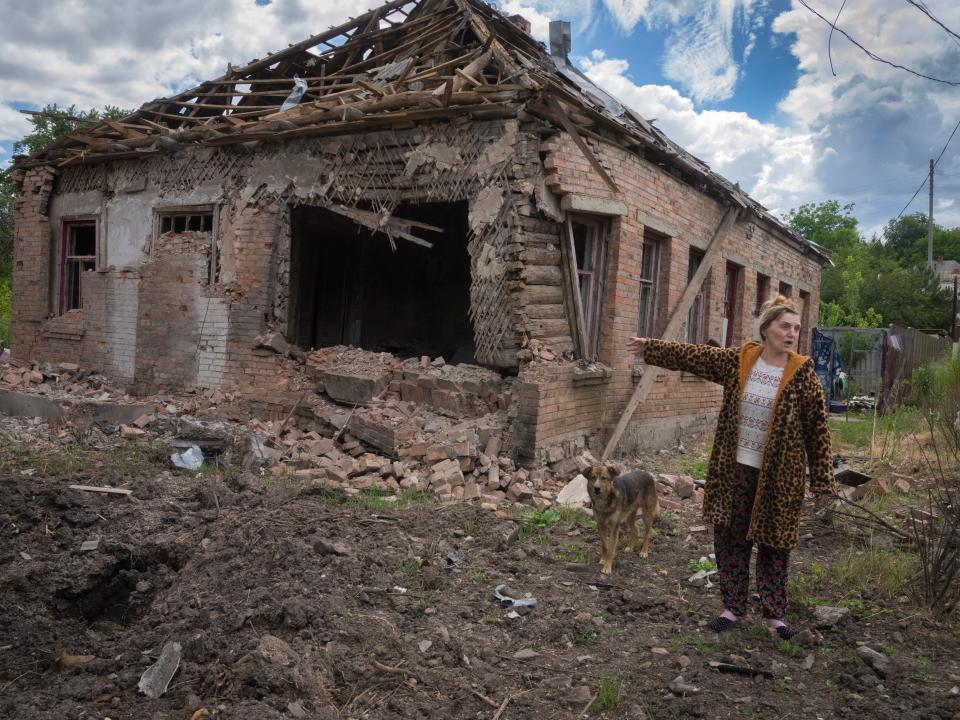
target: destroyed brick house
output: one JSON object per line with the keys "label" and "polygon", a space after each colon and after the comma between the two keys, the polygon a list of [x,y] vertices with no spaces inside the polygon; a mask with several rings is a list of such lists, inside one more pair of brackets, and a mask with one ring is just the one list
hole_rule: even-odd
{"label": "destroyed brick house", "polygon": [[[623,348],[629,335],[662,335],[733,345],[751,336],[757,307],[776,290],[801,300],[807,328],[818,314],[820,268],[829,260],[820,248],[795,234],[738,189],[666,138],[659,129],[599,89],[569,63],[569,23],[552,24],[550,50],[532,38],[522,17],[508,18],[479,0],[397,0],[171,98],[152,101],[121,121],[105,121],[16,163],[13,359],[80,362],[136,389],[237,387],[252,399],[288,406],[293,397],[277,389],[279,355],[259,347],[265,334],[279,333],[296,349],[349,345],[404,357],[437,356],[492,368],[511,379],[509,438],[516,457],[531,462],[604,445],[645,372]],[[679,433],[706,428],[720,406],[718,387],[685,374],[652,373],[648,395],[618,438],[622,450],[673,444]],[[433,401],[412,371],[392,378],[391,388],[405,400]]]}

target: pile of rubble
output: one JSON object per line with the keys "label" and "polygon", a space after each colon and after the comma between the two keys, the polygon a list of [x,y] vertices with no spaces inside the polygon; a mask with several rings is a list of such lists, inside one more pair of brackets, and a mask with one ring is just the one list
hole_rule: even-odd
{"label": "pile of rubble", "polygon": [[6,365],[2,372],[2,383],[7,389],[25,390],[53,398],[79,398],[95,401],[104,401],[122,399],[128,399],[127,394],[111,386],[106,378],[92,371],[81,369],[79,365],[67,362],[55,364],[48,363],[40,364],[35,363],[21,367]]}
{"label": "pile of rubble", "polygon": [[[114,442],[159,438],[177,450],[200,452],[208,459],[240,464],[254,472],[292,478],[299,483],[351,493],[371,489],[383,492],[420,491],[435,494],[441,501],[475,501],[492,510],[516,502],[542,509],[557,503],[560,490],[597,460],[583,447],[553,448],[544,466],[532,470],[517,466],[511,455],[509,424],[514,380],[480,366],[447,364],[443,358],[401,358],[340,345],[315,351],[301,361],[283,359],[299,398],[283,419],[269,421],[252,414],[242,392],[212,388],[185,393],[156,395],[135,401],[98,374],[69,363],[7,369],[0,377],[16,393],[44,395],[63,414],[50,424],[60,442],[82,441],[99,447]],[[665,506],[698,493],[691,478],[660,476]],[[106,418],[90,409],[117,402],[124,419]],[[589,505],[585,495],[573,504]]]}

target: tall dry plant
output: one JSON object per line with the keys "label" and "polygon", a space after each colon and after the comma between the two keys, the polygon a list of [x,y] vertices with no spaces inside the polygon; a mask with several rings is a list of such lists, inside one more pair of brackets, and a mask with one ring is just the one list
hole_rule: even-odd
{"label": "tall dry plant", "polygon": [[930,450],[925,450],[917,439],[931,479],[924,508],[912,508],[910,516],[911,531],[921,567],[920,592],[925,605],[941,617],[954,612],[960,602],[960,356],[926,366],[913,376],[915,397],[922,410],[930,432]]}

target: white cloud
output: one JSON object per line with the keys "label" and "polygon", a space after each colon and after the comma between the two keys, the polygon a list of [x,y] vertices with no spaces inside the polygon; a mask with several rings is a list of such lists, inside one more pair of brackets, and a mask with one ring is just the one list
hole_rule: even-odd
{"label": "white cloud", "polygon": [[804,131],[781,128],[774,124],[761,122],[742,112],[698,110],[690,99],[683,96],[673,87],[662,85],[637,85],[628,76],[629,64],[623,59],[607,59],[601,54],[582,63],[588,77],[648,119],[655,119],[657,124],[670,138],[707,163],[715,170],[732,181],[737,182],[756,199],[774,211],[784,212],[805,200],[817,185],[812,173],[815,167],[814,138]]}
{"label": "white cloud", "polygon": [[293,43],[366,11],[370,0],[342,0],[336,3],[306,3],[299,0],[277,0],[266,6],[258,6],[251,0],[209,0],[200,4],[190,0],[170,0],[146,4],[118,3],[101,0],[65,3],[52,0],[38,0],[28,3],[5,3],[0,31],[0,98],[7,103],[18,102],[40,106],[53,102],[87,108],[109,104],[132,108],[224,73],[229,62],[237,66]]}
{"label": "white cloud", "polygon": [[6,104],[0,103],[0,142],[17,141],[30,131],[31,127],[28,117],[22,113]]}
{"label": "white cloud", "polygon": [[[865,227],[876,229],[898,214],[913,193],[926,171],[928,159],[938,155],[960,116],[960,95],[957,88],[926,80],[871,59],[839,33],[834,33],[828,54],[829,26],[796,3],[793,9],[775,18],[773,29],[787,39],[802,71],[797,83],[780,104],[780,109],[798,124],[810,128],[817,163],[816,174],[826,197],[857,203],[855,211]],[[898,0],[871,0],[845,5],[838,24],[876,55],[931,76],[956,80],[960,75],[960,45],[915,8]],[[960,28],[960,4],[940,2],[932,11],[949,27]],[[935,183],[936,196],[947,198],[960,194],[960,178],[947,176]],[[942,169],[956,167],[960,157],[960,137],[955,137],[940,163]],[[948,202],[936,220],[949,225],[960,225],[960,207]],[[815,6],[825,17],[835,18],[841,0],[820,0]],[[926,212],[925,190],[906,212]]]}

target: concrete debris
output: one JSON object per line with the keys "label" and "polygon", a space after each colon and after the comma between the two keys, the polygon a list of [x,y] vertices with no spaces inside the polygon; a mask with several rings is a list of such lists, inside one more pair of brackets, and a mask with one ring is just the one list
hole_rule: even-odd
{"label": "concrete debris", "polygon": [[828,628],[834,626],[849,616],[851,612],[849,608],[845,608],[826,606],[816,606],[813,611],[815,626],[819,628]]}
{"label": "concrete debris", "polygon": [[856,649],[857,656],[882,677],[887,677],[892,670],[892,661],[890,657],[863,644]]}
{"label": "concrete debris", "polygon": [[[517,380],[488,368],[427,356],[408,358],[346,346],[324,347],[297,360],[281,334],[270,332],[257,338],[258,347],[284,355],[276,390],[251,397],[250,388],[226,387],[132,398],[125,388],[109,385],[105,378],[72,362],[7,368],[5,384],[16,388],[0,393],[0,426],[12,439],[30,441],[40,436],[52,444],[82,443],[86,447],[106,449],[119,439],[162,439],[175,450],[170,461],[189,471],[198,469],[198,460],[231,463],[257,474],[290,474],[305,481],[303,487],[351,493],[370,489],[390,496],[405,491],[430,492],[444,502],[473,502],[493,512],[515,503],[541,510],[556,505],[589,506],[584,472],[599,461],[579,440],[544,447],[530,467],[520,467],[512,455],[512,423],[515,412]],[[659,477],[673,498],[698,500],[701,494],[689,478]],[[531,339],[526,348],[547,362],[553,352]],[[676,499],[661,498],[661,506],[679,508]]]}

